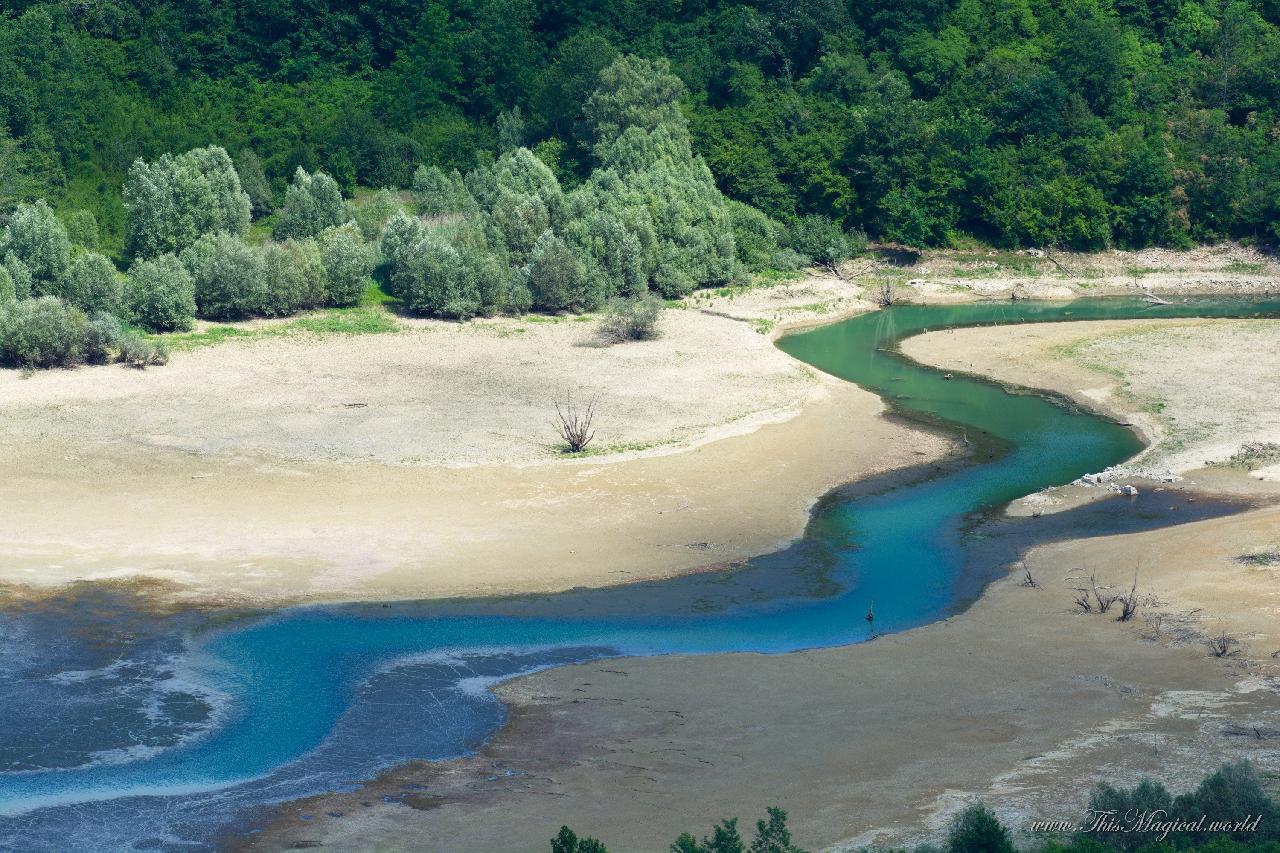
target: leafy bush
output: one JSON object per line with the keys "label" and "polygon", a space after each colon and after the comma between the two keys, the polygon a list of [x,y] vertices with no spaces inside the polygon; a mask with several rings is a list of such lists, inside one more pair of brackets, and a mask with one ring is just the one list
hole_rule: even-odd
{"label": "leafy bush", "polygon": [[237,320],[275,309],[274,300],[268,299],[264,253],[232,235],[220,232],[203,236],[182,253],[181,259],[191,276],[198,313],[202,318],[218,320]]}
{"label": "leafy bush", "polygon": [[473,316],[480,311],[481,303],[475,279],[464,270],[464,255],[453,246],[435,236],[427,236],[404,253],[394,275],[395,289],[409,310],[421,314],[461,319]]}
{"label": "leafy bush", "polygon": [[29,275],[31,293],[36,296],[58,295],[70,263],[70,243],[65,228],[43,199],[31,204],[19,204],[6,228],[0,234],[0,255],[7,256],[11,254],[24,265]]}
{"label": "leafy bush", "polygon": [[4,266],[0,264],[0,305],[16,300],[16,292],[12,276]]}
{"label": "leafy bush", "polygon": [[11,251],[4,255],[3,266],[13,287],[14,296],[18,299],[26,299],[31,295],[33,283],[30,271],[26,264]]}
{"label": "leafy bush", "polygon": [[819,215],[803,216],[795,222],[790,230],[790,248],[807,258],[813,263],[834,270],[836,266],[850,257],[860,245],[865,249],[865,238],[860,240],[848,234],[834,221]]}
{"label": "leafy bush", "polygon": [[364,241],[358,228],[352,223],[325,230],[319,237],[318,244],[322,263],[325,274],[325,283],[328,305],[347,306],[356,304],[367,288],[368,278],[373,269],[374,259],[372,250]]}
{"label": "leafy bush", "polygon": [[83,312],[50,295],[8,303],[0,308],[0,365],[43,368],[74,365],[83,361],[85,357],[86,330],[89,324]]}
{"label": "leafy bush", "polygon": [[946,848],[949,853],[1016,853],[1007,830],[994,815],[981,804],[973,804],[964,809],[954,818],[950,829]]}
{"label": "leafy bush", "polygon": [[392,190],[383,188],[364,200],[347,202],[347,219],[355,223],[363,239],[367,241],[376,239],[381,233],[385,225],[396,212],[402,209],[398,194]]}
{"label": "leafy bush", "polygon": [[84,336],[84,360],[91,364],[104,364],[109,362],[115,352],[119,350],[124,334],[119,320],[110,313],[100,312],[92,317],[85,327]]}
{"label": "leafy bush", "polygon": [[436,166],[420,166],[414,173],[412,181],[412,191],[416,202],[424,215],[436,217],[457,214],[470,214],[476,210],[476,203],[467,189],[462,176],[456,169],[448,174]]}
{"label": "leafy bush", "polygon": [[138,369],[145,369],[146,367],[167,364],[169,357],[168,347],[162,341],[149,339],[133,331],[122,336],[119,342],[119,362]]}
{"label": "leafy bush", "polygon": [[153,331],[185,331],[191,328],[196,309],[194,281],[186,268],[173,254],[166,254],[154,259],[135,262],[128,274],[125,291],[126,310],[131,321]]}
{"label": "leafy bush", "polygon": [[272,194],[260,160],[256,153],[248,148],[243,148],[236,156],[234,166],[243,190],[250,200],[252,214],[260,216],[270,212],[272,203]]}
{"label": "leafy bush", "polygon": [[[250,314],[272,317],[288,316],[297,312],[307,305],[316,285],[308,281],[303,268],[299,263],[300,254],[291,248],[295,240],[287,243],[269,242],[259,247],[257,252],[260,257],[261,282],[256,291],[257,300],[250,308]],[[319,290],[323,297],[323,284]]]}
{"label": "leafy bush", "polygon": [[346,209],[340,188],[333,178],[322,172],[309,173],[300,167],[296,171],[292,182],[287,190],[284,202],[277,214],[273,234],[277,239],[314,237],[326,229],[343,223],[346,218]]}
{"label": "leafy bush", "polygon": [[63,298],[89,313],[100,312],[117,313],[120,309],[123,292],[123,285],[113,263],[104,256],[95,252],[83,252],[72,258],[63,289]]}
{"label": "leafy bush", "polygon": [[127,216],[126,251],[132,258],[150,258],[166,253],[180,253],[205,234],[219,232],[240,235],[247,231],[251,216],[251,202],[226,151],[220,147],[197,148],[177,156],[166,153],[151,164],[140,159],[134,162],[124,188],[124,203]]}
{"label": "leafy bush", "polygon": [[599,333],[605,341],[618,342],[648,340],[659,337],[658,321],[664,306],[662,300],[652,295],[647,295],[640,297],[611,300],[606,307],[606,311],[600,322]]}
{"label": "leafy bush", "polygon": [[736,255],[740,263],[749,270],[756,271],[770,267],[779,249],[779,239],[783,230],[779,224],[757,209],[736,200],[727,200],[727,207],[733,232]]}
{"label": "leafy bush", "polygon": [[97,219],[90,210],[78,209],[71,212],[67,217],[65,225],[68,237],[72,245],[91,250],[98,250],[100,237]]}
{"label": "leafy bush", "polygon": [[528,285],[532,294],[534,307],[551,312],[568,310],[573,311],[589,310],[598,306],[602,300],[602,294],[588,291],[589,281],[582,263],[562,240],[547,230],[538,240],[532,250],[528,267]]}

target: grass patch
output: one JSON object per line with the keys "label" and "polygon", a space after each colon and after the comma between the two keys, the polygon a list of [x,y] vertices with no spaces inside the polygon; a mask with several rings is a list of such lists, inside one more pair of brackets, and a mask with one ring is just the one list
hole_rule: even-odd
{"label": "grass patch", "polygon": [[387,303],[397,301],[380,290],[376,283],[371,283],[358,305],[352,307],[326,309],[298,316],[287,321],[256,326],[247,326],[224,324],[212,325],[194,332],[165,334],[152,336],[162,341],[173,351],[184,351],[213,346],[230,341],[262,340],[302,334],[319,335],[358,335],[391,333],[399,330],[399,325],[394,316],[387,308]]}
{"label": "grass patch", "polygon": [[1248,471],[1280,463],[1280,444],[1267,442],[1253,442],[1243,444],[1237,452],[1227,459],[1212,464],[1216,467],[1224,467]]}
{"label": "grass patch", "polygon": [[1280,566],[1280,548],[1272,548],[1265,550],[1241,555],[1236,558],[1236,562],[1245,565],[1257,567],[1263,567]]}
{"label": "grass patch", "polygon": [[776,325],[775,321],[767,318],[758,318],[751,321],[751,325],[754,331],[762,335],[767,335],[772,332]]}
{"label": "grass patch", "polygon": [[1224,266],[1224,271],[1235,273],[1256,275],[1265,273],[1267,269],[1267,265],[1263,262],[1257,261],[1246,261],[1238,259],[1233,259]]}

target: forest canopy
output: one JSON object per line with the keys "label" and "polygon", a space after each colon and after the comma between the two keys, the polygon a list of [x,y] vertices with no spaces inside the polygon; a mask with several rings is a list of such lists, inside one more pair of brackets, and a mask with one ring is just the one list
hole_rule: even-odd
{"label": "forest canopy", "polygon": [[567,193],[588,180],[602,159],[620,167],[631,140],[599,141],[600,132],[624,116],[591,99],[601,73],[621,54],[669,60],[690,145],[724,193],[784,223],[817,214],[876,237],[916,245],[954,244],[973,238],[999,245],[1127,246],[1178,245],[1231,237],[1270,242],[1280,236],[1280,3],[1275,0],[721,0],[597,2],[570,0],[377,0],[356,5],[338,2],[96,0],[48,3],[12,1],[0,18],[0,216],[7,220],[20,203],[46,198],[67,225],[90,214],[105,254],[124,258],[126,223],[122,191],[133,164],[215,145],[231,154],[256,214],[282,203],[297,170],[331,175],[341,189],[409,186],[419,165],[465,173],[520,145],[536,153]]}

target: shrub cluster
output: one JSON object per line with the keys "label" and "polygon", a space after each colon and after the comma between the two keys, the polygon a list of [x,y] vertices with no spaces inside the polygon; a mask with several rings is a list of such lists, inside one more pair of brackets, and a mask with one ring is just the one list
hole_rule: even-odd
{"label": "shrub cluster", "polygon": [[66,367],[84,363],[101,364],[117,361],[140,367],[163,363],[168,359],[163,344],[147,340],[135,332],[125,332],[115,317],[106,313],[98,313],[92,316],[54,296],[41,296],[29,299],[8,301],[0,306],[0,365],[27,368]]}
{"label": "shrub cluster", "polygon": [[530,150],[519,146],[465,175],[424,166],[413,174],[412,193],[423,215],[419,220],[404,214],[390,217],[380,243],[389,286],[414,313],[453,318],[534,309],[551,312],[596,310],[616,299],[634,299],[651,291],[672,299],[698,288],[726,283],[751,270],[782,264],[790,268],[810,258],[833,267],[858,247],[838,225],[815,216],[800,222],[794,234],[759,211],[723,197],[704,162],[692,152],[688,126],[678,104],[684,87],[663,62],[623,56],[602,71],[595,92],[586,101],[583,114],[594,128],[596,168],[582,184],[566,192],[552,169]]}

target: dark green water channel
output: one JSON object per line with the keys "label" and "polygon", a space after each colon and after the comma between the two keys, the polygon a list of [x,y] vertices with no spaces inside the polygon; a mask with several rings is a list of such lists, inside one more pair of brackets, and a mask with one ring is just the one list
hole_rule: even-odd
{"label": "dark green water channel", "polygon": [[[1000,568],[969,535],[983,514],[1029,492],[1122,462],[1140,448],[1128,429],[1032,394],[1010,394],[995,385],[918,366],[891,352],[897,341],[916,332],[968,325],[1134,317],[1276,316],[1280,302],[1207,299],[1163,306],[1120,300],[897,307],[783,339],[780,348],[818,368],[881,394],[902,414],[966,434],[976,458],[936,474],[836,492],[820,503],[802,543],[726,577],[685,579],[556,596],[481,602],[295,608],[215,629],[177,618],[133,629],[110,645],[81,639],[85,612],[7,614],[0,618],[0,702],[7,717],[0,729],[0,848],[22,850],[207,850],[217,833],[254,806],[344,787],[409,758],[447,758],[475,749],[502,723],[503,711],[485,688],[497,680],[534,669],[603,656],[747,651],[778,652],[866,640],[865,612],[874,600],[877,632],[901,631],[936,620],[963,608]],[[1082,529],[1066,533],[1089,535],[1110,530]]]}

